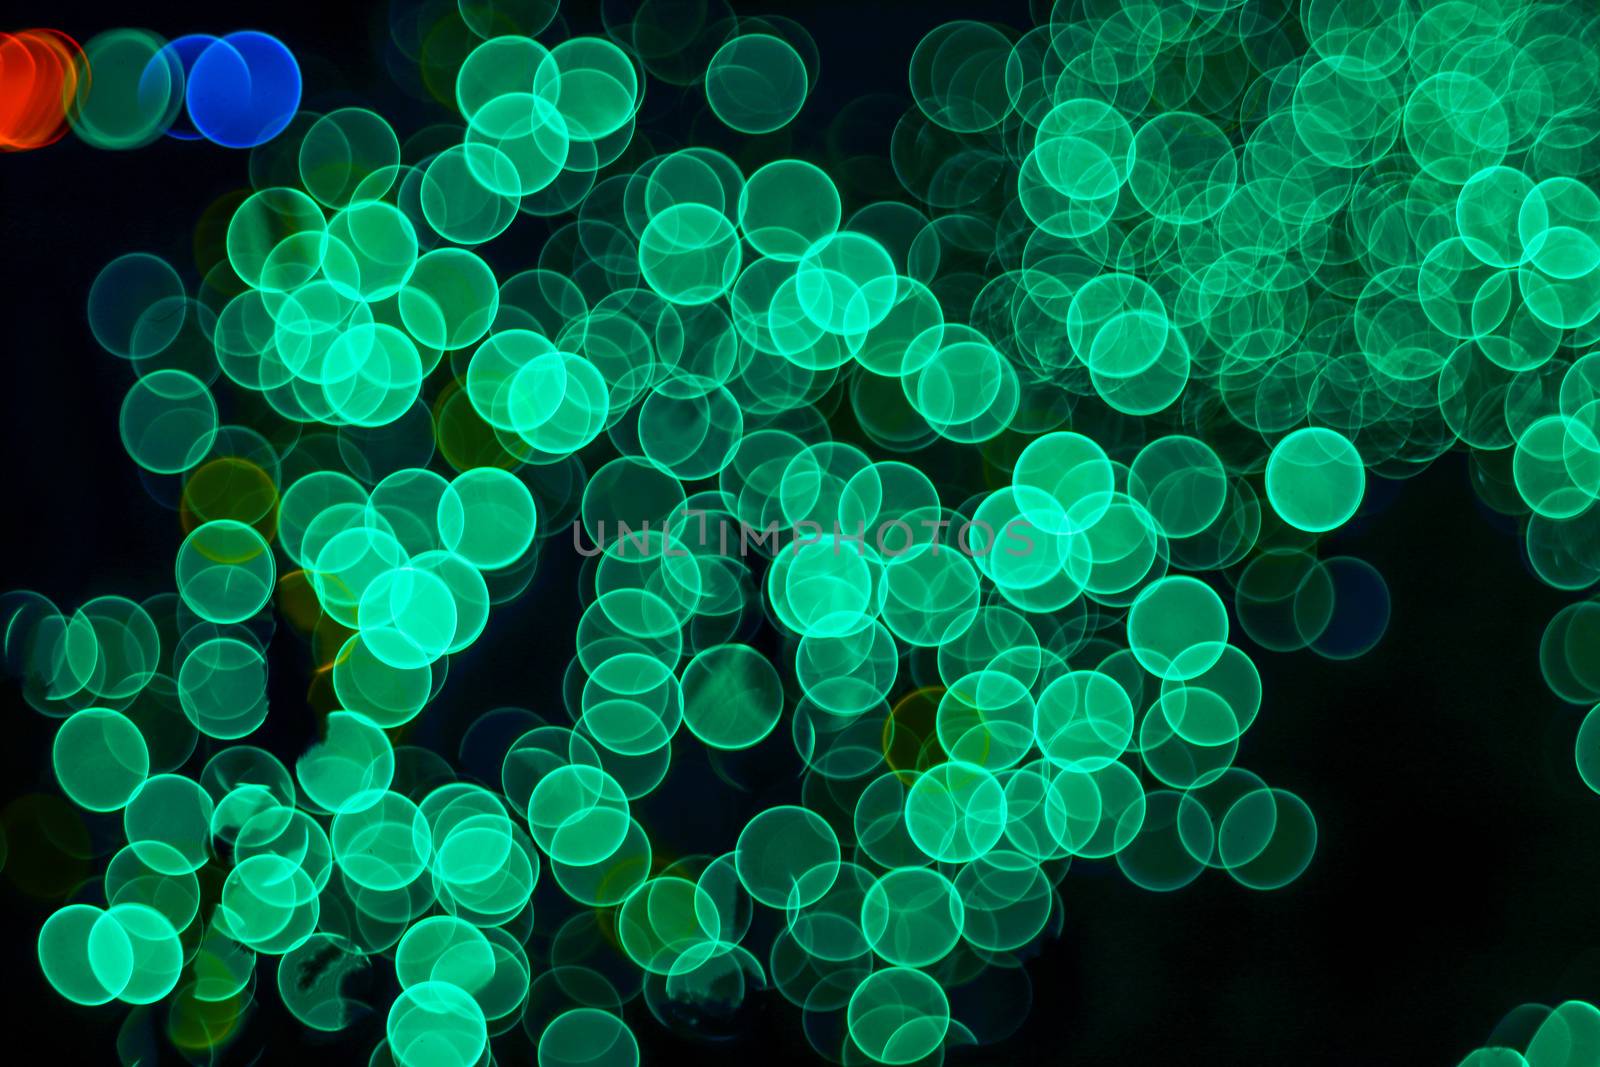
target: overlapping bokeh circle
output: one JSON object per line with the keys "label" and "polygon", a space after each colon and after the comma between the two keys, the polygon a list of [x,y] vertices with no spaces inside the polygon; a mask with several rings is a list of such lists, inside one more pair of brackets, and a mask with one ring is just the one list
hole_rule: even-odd
{"label": "overlapping bokeh circle", "polygon": [[[450,115],[412,130],[358,105],[305,113],[294,56],[263,33],[176,39],[115,29],[78,46],[42,30],[0,39],[5,62],[31,63],[26,94],[5,96],[0,141],[35,148],[70,127],[91,144],[127,149],[167,134],[249,149],[249,186],[206,210],[195,265],[137,250],[112,258],[88,293],[88,326],[128,384],[118,430],[153,497],[177,516],[171,584],[143,601],[109,594],[69,610],[32,591],[5,595],[4,657],[30,705],[59,723],[51,755],[62,793],[78,808],[120,821],[119,845],[102,865],[71,809],[41,797],[8,811],[78,857],[73,878],[34,884],[62,904],[38,935],[43,973],[61,995],[84,1006],[121,1001],[186,1054],[228,1045],[267,995],[316,1032],[384,1019],[375,1063],[468,1067],[500,1041],[525,1041],[543,1067],[636,1064],[642,1018],[687,1035],[736,1034],[744,1004],[770,990],[793,1004],[818,1055],[835,1063],[919,1064],[1014,1033],[1032,1002],[1024,962],[1070,923],[1060,894],[1074,864],[1099,864],[1156,893],[1218,875],[1254,891],[1289,887],[1315,859],[1318,821],[1294,787],[1238,763],[1242,737],[1294,696],[1264,691],[1256,659],[1290,652],[1353,660],[1380,642],[1390,619],[1384,577],[1324,540],[1362,515],[1371,480],[1401,481],[1460,448],[1486,506],[1519,519],[1532,573],[1580,596],[1600,578],[1600,219],[1595,23],[1579,4],[1161,3],[1040,5],[1029,30],[963,20],[933,29],[910,57],[910,101],[885,142],[853,147],[849,108],[817,146],[792,133],[825,64],[798,22],[735,15],[719,2],[604,6],[604,36],[572,36],[554,2],[396,6],[390,66]],[[555,595],[582,603],[577,632],[529,635],[568,654],[566,675],[519,707],[483,711],[454,753],[413,744],[414,729],[503,604]],[[707,759],[742,828],[711,854],[662,852],[638,815],[693,751]],[[321,740],[301,754],[257,748],[280,629],[308,648]],[[1551,690],[1580,708],[1600,704],[1600,606],[1585,598],[1551,621],[1539,658]],[[1578,732],[1577,770],[1600,792],[1600,710]],[[536,260],[509,274],[489,246],[543,227]],[[543,556],[580,554],[577,589],[539,584]],[[704,110],[686,126],[654,121],[653,92]]]}

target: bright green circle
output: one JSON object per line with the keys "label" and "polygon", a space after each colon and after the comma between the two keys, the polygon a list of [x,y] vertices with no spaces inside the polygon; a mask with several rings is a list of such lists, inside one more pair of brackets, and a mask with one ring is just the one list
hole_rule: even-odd
{"label": "bright green circle", "polygon": [[1141,666],[1159,678],[1174,680],[1194,678],[1212,667],[1221,656],[1229,633],[1227,612],[1220,596],[1206,583],[1190,576],[1167,576],[1147,586],[1134,601],[1129,610],[1127,627],[1129,646]]}
{"label": "bright green circle", "polygon": [[871,973],[856,989],[848,1002],[847,1021],[851,1038],[870,1058],[882,1064],[901,1065],[915,1063],[935,1052],[943,1042],[950,1025],[949,1002],[944,990],[935,979],[924,972],[904,967],[891,967]]}
{"label": "bright green circle", "polygon": [[1359,508],[1364,494],[1366,475],[1361,455],[1349,439],[1336,431],[1320,427],[1298,429],[1284,438],[1273,449],[1266,467],[1266,489],[1269,502],[1281,518],[1296,529],[1316,533],[1333,530],[1347,522]]}
{"label": "bright green circle", "polygon": [[745,644],[723,644],[702,650],[685,666],[681,678],[684,702],[684,725],[705,744],[716,749],[734,750],[752,747],[769,735],[781,718],[784,705],[783,681],[767,658]]}
{"label": "bright green circle", "polygon": [[90,708],[76,712],[61,724],[52,743],[52,763],[63,790],[74,802],[91,811],[108,812],[122,809],[144,783],[149,771],[149,752],[143,736],[135,725],[119,712],[103,708]]}

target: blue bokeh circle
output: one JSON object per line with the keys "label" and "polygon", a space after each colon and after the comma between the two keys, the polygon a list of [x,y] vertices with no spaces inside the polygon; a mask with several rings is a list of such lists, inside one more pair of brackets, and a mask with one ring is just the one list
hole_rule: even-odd
{"label": "blue bokeh circle", "polygon": [[302,85],[300,69],[291,51],[276,37],[257,31],[241,31],[225,35],[211,44],[194,61],[188,73],[187,102],[189,116],[196,130],[209,140],[226,147],[247,148],[267,142],[285,129],[299,107]]}

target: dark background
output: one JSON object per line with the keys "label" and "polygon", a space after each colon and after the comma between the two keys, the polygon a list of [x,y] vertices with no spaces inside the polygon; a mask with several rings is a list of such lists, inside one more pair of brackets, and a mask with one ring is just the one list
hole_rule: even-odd
{"label": "dark background", "polygon": [[[1321,842],[1310,870],[1286,890],[1256,894],[1213,872],[1178,894],[1154,895],[1131,886],[1108,864],[1079,863],[1065,881],[1066,933],[1028,965],[1035,1003],[1026,1026],[1006,1043],[949,1057],[970,1064],[1456,1064],[1518,1003],[1600,996],[1600,799],[1582,788],[1571,758],[1580,712],[1553,698],[1536,665],[1540,632],[1565,599],[1537,582],[1520,563],[1514,526],[1475,503],[1463,458],[1452,455],[1401,487],[1374,486],[1368,512],[1327,547],[1374,563],[1393,590],[1393,622],[1381,646],[1358,662],[1332,664],[1310,654],[1256,655],[1267,688],[1263,713],[1243,741],[1237,762],[1306,798],[1318,818]],[[183,264],[200,209],[246,183],[246,153],[168,139],[126,154],[94,151],[70,137],[43,151],[0,157],[0,215],[5,221],[0,308],[4,394],[0,589],[34,588],[66,607],[109,591],[138,598],[171,588],[170,560],[180,538],[175,517],[149,499],[116,436],[116,413],[130,372],[94,345],[82,309],[93,276],[115,254],[146,249]],[[403,136],[430,113],[396,93],[372,43],[383,30],[382,8],[359,0],[298,10],[291,3],[238,0],[226,6],[170,1],[142,15],[164,36],[257,27],[280,36],[301,58],[308,109],[363,102],[389,117]],[[786,13],[802,22],[821,46],[823,75],[798,125],[802,133],[870,91],[905,95],[906,64],[919,37],[942,21],[969,16],[1029,26],[1026,3],[937,3],[887,7],[822,0],[804,5],[735,5],[741,13]],[[570,646],[571,564],[552,560],[525,598],[495,612],[488,635],[460,662],[434,715],[458,726],[483,707],[553,700]],[[50,907],[6,885],[2,886],[6,1035],[39,1034],[59,1063],[108,1063],[124,1008],[74,1009],[45,986],[34,958],[34,936]],[[667,1036],[637,1004],[628,1013],[649,1063],[814,1063],[793,1007],[772,994],[753,1011],[752,1032],[738,1045],[702,1045]],[[7,689],[0,697],[6,732],[1,800],[54,787],[47,755],[53,726]],[[262,1063],[364,1062],[377,1029],[343,1045],[316,1042],[263,991],[253,1042]],[[133,17],[123,5],[16,5],[2,30],[52,24],[82,40]],[[290,761],[314,728],[290,682],[288,700],[273,699],[272,746]],[[716,828],[666,824],[651,831],[692,838]],[[592,12],[571,8],[575,29],[594,32]]]}

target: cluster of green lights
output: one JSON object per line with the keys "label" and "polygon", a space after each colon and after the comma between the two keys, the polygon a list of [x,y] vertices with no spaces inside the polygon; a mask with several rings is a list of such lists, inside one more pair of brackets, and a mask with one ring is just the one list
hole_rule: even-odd
{"label": "cluster of green lights", "polygon": [[[93,336],[137,375],[120,410],[120,437],[153,494],[180,516],[174,590],[139,602],[108,595],[65,613],[38,593],[9,593],[4,654],[32,706],[61,722],[52,752],[60,787],[79,808],[120,817],[126,843],[84,893],[45,923],[38,956],[53,987],[77,1004],[166,1004],[166,1036],[189,1053],[225,1045],[262,991],[258,959],[275,957],[280,999],[311,1030],[342,1031],[363,1010],[344,985],[383,962],[399,980],[374,1064],[469,1067],[519,1029],[545,1067],[631,1067],[640,1056],[621,1009],[638,999],[664,1025],[713,1034],[753,990],[774,989],[803,1011],[806,1038],[832,1062],[912,1064],[1014,1032],[1028,1007],[1023,959],[1064,923],[1059,889],[1074,860],[1107,861],[1145,890],[1176,891],[1212,869],[1259,891],[1288,886],[1313,860],[1318,828],[1307,803],[1235,762],[1264,701],[1252,646],[1348,660],[1373,648],[1389,623],[1388,588],[1370,564],[1318,548],[1361,511],[1369,473],[1402,480],[1458,446],[1470,450],[1478,494],[1523,522],[1532,571],[1572,592],[1600,580],[1600,332],[1599,61],[1579,5],[1311,0],[1281,17],[1225,0],[1060,3],[1026,33],[968,20],[937,27],[914,51],[907,110],[883,153],[806,162],[784,138],[820,74],[815,43],[791,20],[722,18],[715,3],[646,6],[599,37],[558,37],[555,4],[463,0],[458,11],[425,7],[394,40],[458,116],[405,137],[369,109],[303,114],[250,156],[251,188],[208,209],[197,232],[198,285],[146,252],[114,259],[88,294]],[[576,646],[554,707],[486,713],[468,739],[495,748],[495,774],[470,774],[403,738],[500,606],[527,592],[541,557],[584,541]],[[740,753],[792,747],[804,802],[756,809],[722,854],[665,858],[633,813],[691,743],[748,794]],[[267,647],[282,620],[310,644],[325,739],[289,765],[249,740],[269,717]],[[1600,702],[1600,605],[1584,600],[1556,617],[1540,655],[1551,688],[1574,704]],[[647,85],[697,92],[741,148],[667,147],[641,125]],[[533,267],[503,276],[489,260],[538,219],[550,225]],[[1600,711],[1579,734],[1579,771],[1600,792]],[[973,1003],[965,987],[1022,981],[1009,1007]]]}
{"label": "cluster of green lights", "polygon": [[1461,1061],[1458,1067],[1577,1067],[1600,1062],[1600,1009],[1585,1001],[1571,1000],[1552,1008],[1535,1004],[1523,1005],[1505,1017],[1485,1046],[1474,1051]]}

